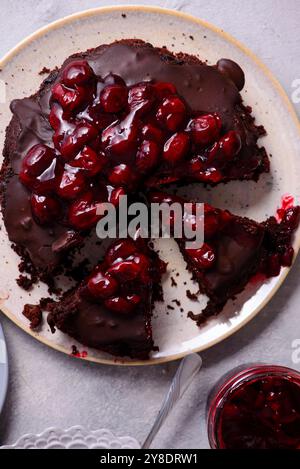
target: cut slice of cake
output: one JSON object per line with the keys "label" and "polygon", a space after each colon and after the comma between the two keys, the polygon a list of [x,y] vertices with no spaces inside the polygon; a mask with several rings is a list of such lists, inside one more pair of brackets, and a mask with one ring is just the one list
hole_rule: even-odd
{"label": "cut slice of cake", "polygon": [[147,241],[140,238],[136,240],[127,239],[115,241],[107,251],[103,262],[98,264],[88,278],[83,281],[79,286],[64,295],[61,301],[50,303],[48,307],[49,311],[48,322],[53,332],[57,328],[74,338],[82,344],[119,356],[127,356],[138,359],[147,359],[154,346],[152,337],[151,318],[153,302],[159,298],[161,276],[165,269],[165,265],[148,245]]}
{"label": "cut slice of cake", "polygon": [[[205,309],[197,314],[190,314],[191,318],[196,320],[199,325],[209,317],[218,314],[223,308],[228,300],[234,298],[236,294],[242,291],[253,276],[259,273],[266,278],[279,275],[282,266],[291,266],[294,255],[292,244],[292,236],[299,224],[300,216],[300,206],[289,208],[282,214],[282,219],[279,223],[275,217],[271,217],[264,222],[258,223],[248,218],[234,215],[228,211],[215,208],[208,204],[204,204],[204,243],[197,249],[186,248],[186,239],[176,239],[181,252],[194,279],[198,282],[200,291],[208,296],[209,300]],[[150,202],[171,204],[175,202],[182,204],[189,202],[179,197],[161,192],[152,192],[149,196]],[[195,224],[197,218],[189,216],[189,223]]]}

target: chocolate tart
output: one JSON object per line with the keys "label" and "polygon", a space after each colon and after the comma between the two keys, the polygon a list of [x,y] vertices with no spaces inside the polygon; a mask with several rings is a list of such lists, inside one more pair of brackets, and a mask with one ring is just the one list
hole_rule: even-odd
{"label": "chocolate tart", "polygon": [[[9,238],[26,261],[25,265],[32,264],[38,275],[48,276],[58,266],[63,264],[65,255],[72,247],[81,245],[86,234],[95,224],[97,218],[94,213],[96,202],[117,200],[119,193],[133,193],[146,186],[156,187],[171,182],[184,183],[197,181],[213,185],[235,179],[258,179],[261,173],[269,171],[269,160],[264,148],[257,147],[257,139],[266,133],[261,126],[256,126],[249,107],[244,106],[240,93],[245,81],[243,70],[231,60],[221,59],[215,66],[209,66],[195,57],[185,54],[174,54],[163,48],[156,48],[140,40],[124,40],[70,56],[60,68],[50,73],[34,96],[11,102],[12,119],[7,129],[2,172],[2,206],[5,224]],[[87,216],[77,217],[80,206],[89,212]]]}

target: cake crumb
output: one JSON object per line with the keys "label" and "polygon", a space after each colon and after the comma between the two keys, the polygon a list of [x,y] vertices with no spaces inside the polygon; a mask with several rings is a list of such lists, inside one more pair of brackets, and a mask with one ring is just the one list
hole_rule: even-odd
{"label": "cake crumb", "polygon": [[191,300],[192,301],[197,301],[198,299],[198,298],[197,294],[193,293],[189,290],[186,290],[186,294],[187,298]]}
{"label": "cake crumb", "polygon": [[30,328],[32,329],[36,329],[41,325],[42,319],[42,308],[38,305],[25,304],[22,314],[30,321]]}

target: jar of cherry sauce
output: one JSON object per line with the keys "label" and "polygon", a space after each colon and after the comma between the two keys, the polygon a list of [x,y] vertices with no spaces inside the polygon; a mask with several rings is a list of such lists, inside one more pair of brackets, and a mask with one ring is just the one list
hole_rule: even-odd
{"label": "jar of cherry sauce", "polygon": [[214,388],[208,399],[208,435],[211,448],[216,449],[300,449],[300,372],[285,367],[259,364],[236,369],[221,379]]}

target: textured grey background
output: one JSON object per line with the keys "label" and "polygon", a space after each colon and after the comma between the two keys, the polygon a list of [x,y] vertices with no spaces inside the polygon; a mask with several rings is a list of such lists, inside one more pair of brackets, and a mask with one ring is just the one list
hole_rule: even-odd
{"label": "textured grey background", "polygon": [[[91,364],[72,359],[52,350],[32,339],[1,315],[1,319],[7,341],[10,366],[10,378],[8,398],[0,422],[0,444],[12,443],[21,435],[28,432],[40,432],[50,426],[68,427],[72,425],[81,424],[90,429],[106,427],[120,435],[130,435],[142,440],[149,430],[177,364],[139,368],[110,367]],[[155,441],[156,448],[204,448],[208,447],[205,422],[205,408],[207,395],[213,384],[220,376],[233,367],[243,363],[261,361],[285,365],[300,369],[300,363],[292,362],[293,342],[300,339],[299,312],[300,296],[298,281],[300,273],[300,263],[299,258],[286,282],[269,304],[248,326],[229,339],[202,354],[204,365],[203,371]],[[283,5],[282,0],[213,0],[153,1],[148,4],[179,8],[209,21],[229,32],[248,46],[268,65],[291,96],[293,79],[300,78],[299,58],[300,54],[299,26],[300,16],[300,0],[290,0]],[[112,4],[147,3],[143,2],[84,0],[74,0],[67,2],[51,0],[1,0],[0,35],[0,55],[4,54],[20,40],[38,28],[61,17],[83,9]]]}

